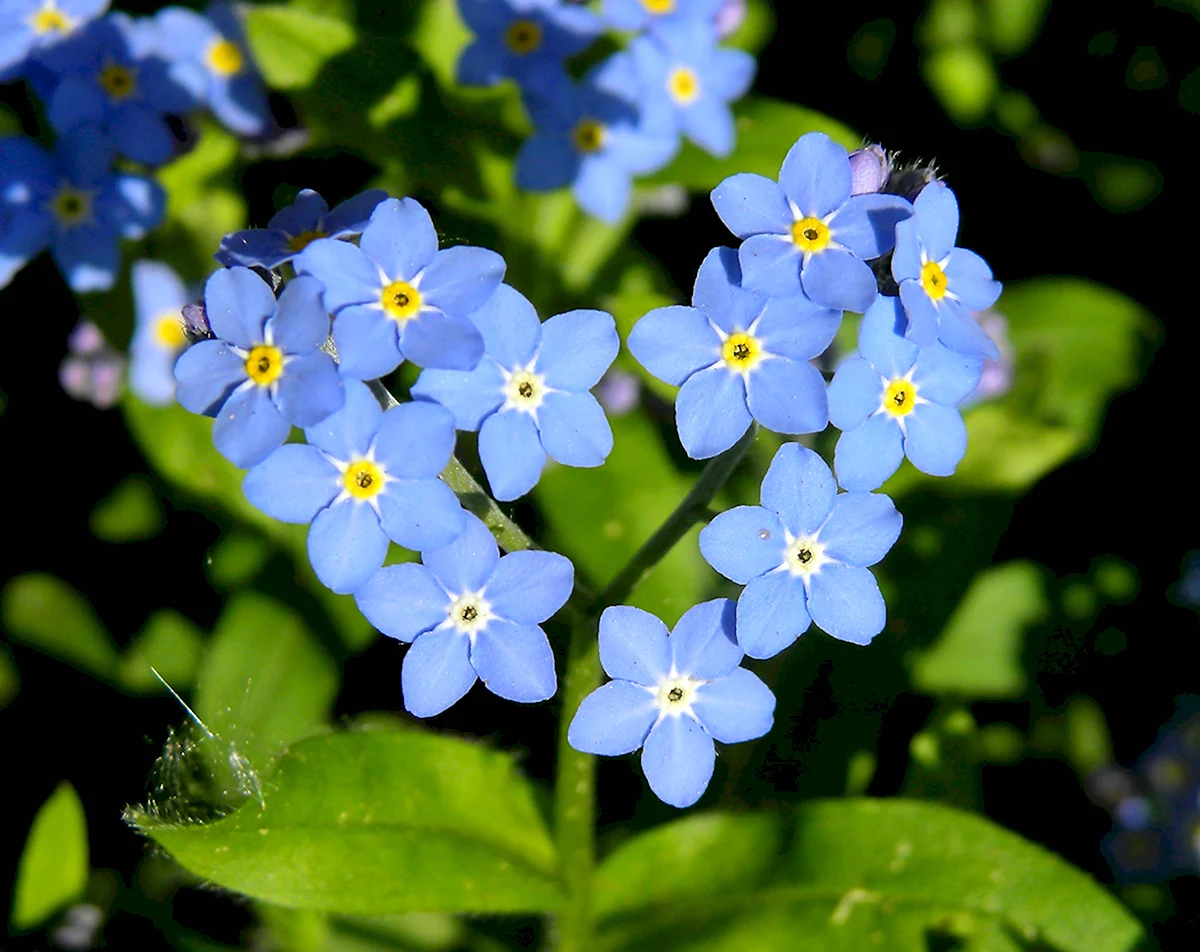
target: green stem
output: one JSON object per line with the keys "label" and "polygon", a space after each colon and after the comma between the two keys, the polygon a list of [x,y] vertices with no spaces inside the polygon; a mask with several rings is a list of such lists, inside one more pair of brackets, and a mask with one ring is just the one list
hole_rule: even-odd
{"label": "green stem", "polygon": [[462,506],[484,522],[504,549],[509,552],[537,547],[514,521],[505,514],[456,457],[452,456],[441,477],[457,495]]}

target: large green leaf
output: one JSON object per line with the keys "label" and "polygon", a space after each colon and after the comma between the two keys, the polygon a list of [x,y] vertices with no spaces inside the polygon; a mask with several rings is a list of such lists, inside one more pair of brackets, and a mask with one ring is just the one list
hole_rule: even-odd
{"label": "large green leaf", "polygon": [[119,653],[86,597],[62,579],[45,573],[29,573],[12,578],[0,593],[0,621],[8,637],[66,661],[83,670],[109,680],[116,678]]}
{"label": "large green leaf", "polygon": [[86,887],[89,865],[86,819],[81,801],[71,784],[64,780],[55,790],[36,814],[21,856],[15,884],[11,921],[15,930],[25,930],[40,924],[57,911],[79,897]]}
{"label": "large green leaf", "polygon": [[125,478],[105,497],[97,505],[89,517],[89,528],[96,537],[106,542],[121,543],[140,541],[151,538],[162,529],[166,521],[161,504],[153,488],[144,476],[133,475]]}
{"label": "large green leaf", "polygon": [[508,756],[465,741],[414,731],[328,734],[294,744],[264,790],[262,806],[252,800],[224,819],[201,825],[163,825],[144,814],[133,814],[134,822],[191,871],[214,884],[280,905],[353,915],[377,916],[409,912],[500,912],[549,910],[558,900],[553,847],[529,786]]}
{"label": "large green leaf", "polygon": [[325,63],[354,45],[356,38],[355,29],[342,20],[302,9],[278,5],[265,5],[248,8],[245,19],[246,33],[256,64],[269,85],[279,89],[294,89],[307,87],[314,81]]}
{"label": "large green leaf", "polygon": [[926,952],[928,934],[953,935],[974,950],[1022,949],[1026,942],[1039,942],[1062,952],[1126,952],[1142,934],[1139,923],[1105,889],[1055,855],[973,814],[915,801],[838,800],[804,803],[790,819],[763,815],[697,815],[653,830],[623,845],[604,861],[597,873],[595,909],[601,921],[601,948],[628,950],[744,950],[794,952],[881,948],[900,952]]}

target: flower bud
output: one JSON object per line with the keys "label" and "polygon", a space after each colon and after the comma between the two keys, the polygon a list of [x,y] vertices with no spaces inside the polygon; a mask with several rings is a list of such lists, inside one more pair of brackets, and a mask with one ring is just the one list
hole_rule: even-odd
{"label": "flower bud", "polygon": [[747,0],[725,0],[717,12],[714,19],[714,25],[718,39],[725,39],[737,31],[745,20],[747,9]]}
{"label": "flower bud", "polygon": [[203,340],[215,338],[207,319],[204,302],[200,300],[185,305],[182,309],[182,313],[185,335],[190,343],[196,343]]}
{"label": "flower bud", "polygon": [[889,182],[890,164],[887,154],[881,145],[872,144],[849,154],[849,159],[851,164],[852,180],[852,195],[870,194],[882,191]]}

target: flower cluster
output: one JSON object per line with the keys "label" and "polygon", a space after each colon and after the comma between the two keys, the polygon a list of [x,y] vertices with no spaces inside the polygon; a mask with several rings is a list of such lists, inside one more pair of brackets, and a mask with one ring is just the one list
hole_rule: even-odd
{"label": "flower cluster", "polygon": [[[518,84],[535,131],[516,156],[516,182],[531,192],[570,187],[582,209],[602,220],[616,221],[629,205],[632,177],[651,174],[672,161],[682,136],[716,156],[727,156],[734,148],[735,130],[729,103],[742,97],[753,82],[757,64],[750,54],[718,44],[736,25],[744,10],[720,0],[604,0],[598,15],[564,0],[459,0],[459,11],[476,36],[458,61],[458,82],[470,86],[491,86],[510,78]],[[588,48],[608,28],[618,31],[627,44],[576,81],[567,73],[566,61]]]}

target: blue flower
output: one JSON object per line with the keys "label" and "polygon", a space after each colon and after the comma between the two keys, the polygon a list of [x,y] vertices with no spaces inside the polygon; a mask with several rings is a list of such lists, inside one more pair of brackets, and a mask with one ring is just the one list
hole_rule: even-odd
{"label": "blue flower", "polygon": [[30,54],[52,47],[73,34],[82,26],[105,11],[110,0],[4,0],[0,5],[0,83],[18,77],[23,62]]}
{"label": "blue flower", "polygon": [[900,335],[907,323],[899,298],[879,296],[863,317],[859,333],[859,355],[841,363],[828,390],[831,421],[843,432],[836,447],[835,466],[840,485],[850,491],[873,491],[895,472],[906,454],[917,469],[930,475],[949,476],[966,451],[967,433],[956,405],[974,391],[982,373],[983,358],[966,356],[935,343],[921,349]]}
{"label": "blue flower", "polygon": [[218,262],[227,267],[238,265],[273,269],[295,257],[313,241],[322,238],[345,238],[361,234],[368,222],[373,211],[388,195],[380,189],[369,189],[343,202],[330,211],[324,199],[312,189],[303,189],[292,205],[279,211],[270,220],[266,229],[250,229],[225,235],[215,256]]}
{"label": "blue flower", "polygon": [[175,387],[174,364],[187,343],[181,309],[191,300],[181,279],[169,265],[162,262],[142,259],[134,262],[130,271],[135,313],[135,329],[130,347],[129,388],[147,404],[162,406],[174,401]]}
{"label": "blue flower", "polygon": [[212,434],[217,449],[238,467],[246,468],[262,461],[288,437],[292,425],[312,427],[343,407],[344,387],[332,357],[318,349],[328,337],[328,317],[320,301],[321,285],[313,278],[294,278],[277,301],[268,285],[248,268],[236,268],[215,272],[204,288],[206,314],[215,339],[201,341],[184,352],[176,363],[177,399],[189,411],[216,417]]}
{"label": "blue flower", "polygon": [[384,634],[413,644],[403,660],[402,686],[406,710],[418,717],[432,717],[453,705],[481,678],[488,690],[508,700],[529,703],[550,699],[556,691],[555,660],[545,632],[538,626],[562,607],[572,591],[574,570],[570,561],[561,555],[540,551],[518,551],[500,558],[495,540],[481,520],[468,513],[464,531],[447,546],[421,552],[423,564],[408,563],[384,567],[354,595],[361,612]]}
{"label": "blue flower", "polygon": [[954,192],[938,180],[925,186],[914,201],[914,217],[897,225],[892,270],[909,322],[906,336],[920,347],[939,340],[953,351],[998,360],[1000,350],[969,312],[987,309],[999,298],[1001,288],[985,261],[975,253],[955,246],[959,223],[959,210]]}
{"label": "blue flower", "polygon": [[492,86],[511,76],[527,91],[535,95],[553,95],[556,85],[568,82],[563,62],[589,45],[602,29],[600,21],[589,11],[553,0],[459,0],[459,10],[464,20],[478,36],[462,53],[457,68],[458,83],[469,86]]}
{"label": "blue flower", "polygon": [[560,314],[541,324],[532,305],[512,287],[501,285],[486,305],[473,315],[486,343],[486,355],[471,372],[425,370],[411,390],[415,398],[439,402],[453,413],[460,430],[479,431],[478,451],[494,497],[508,502],[530,491],[540,477],[547,455],[566,465],[584,467],[601,466],[613,447],[613,436],[602,407],[590,392],[615,358],[620,344],[612,316],[597,310],[578,310]]}
{"label": "blue flower", "polygon": [[109,167],[111,155],[94,129],[82,128],[60,140],[57,153],[52,157],[29,139],[17,136],[0,138],[0,287],[4,287],[25,263],[49,246],[56,265],[74,292],[106,291],[114,284],[120,265],[120,240],[141,238],[161,221],[164,205],[163,190],[152,180],[140,175],[112,172]]}
{"label": "blue flower", "polygon": [[842,313],[815,305],[800,292],[789,298],[773,298],[743,289],[737,253],[728,247],[711,250],[699,269],[693,294],[693,307],[673,306],[652,310],[635,325],[628,338],[629,350],[650,373],[670,384],[682,387],[676,399],[676,420],[680,439],[689,456],[699,459],[712,457],[732,446],[755,420],[775,432],[796,434],[821,431],[828,422],[825,383],[819,371],[809,363],[828,347],[840,324]]}
{"label": "blue flower", "polygon": [[449,461],[455,441],[453,418],[445,409],[428,403],[406,403],[383,411],[364,383],[347,380],[345,406],[318,426],[305,429],[308,445],[289,443],[279,448],[248,473],[242,486],[246,497],[259,509],[282,522],[310,524],[307,553],[319,580],[337,593],[352,593],[366,584],[383,564],[390,539],[412,550],[432,550],[447,545],[464,530],[466,516],[453,492],[438,477]]}
{"label": "blue flower", "polygon": [[647,175],[667,165],[678,149],[678,136],[670,124],[656,126],[641,119],[632,105],[596,88],[590,81],[578,86],[565,79],[558,95],[547,99],[535,98],[528,105],[536,130],[517,153],[515,174],[518,187],[532,191],[544,191],[569,186],[580,206],[591,215],[611,223],[619,219],[628,206],[633,175]]}
{"label": "blue flower", "polygon": [[462,245],[438,251],[438,237],[427,211],[412,198],[385,200],[376,206],[357,246],[331,238],[314,240],[292,263],[298,273],[313,275],[323,283],[325,305],[335,316],[333,331],[342,373],[350,378],[375,379],[393,371],[405,358],[421,366],[457,369],[475,368],[483,352],[483,340],[469,316],[488,300],[504,277],[505,263],[496,252]]}
{"label": "blue flower", "polygon": [[742,97],[752,85],[756,69],[755,58],[744,51],[716,46],[713,24],[689,21],[673,29],[635,38],[627,51],[615,54],[605,66],[597,80],[600,87],[636,105],[649,116],[667,116],[676,129],[705,151],[721,158],[732,152],[736,136],[733,117],[727,103]]}
{"label": "blue flower", "polygon": [[192,94],[169,75],[169,64],[155,54],[150,23],[136,24],[125,14],[113,13],[85,28],[58,46],[53,57],[46,59],[46,66],[58,79],[48,105],[48,115],[57,132],[68,133],[83,123],[101,128],[118,153],[146,165],[162,165],[176,152],[176,139],[164,116],[183,113],[197,105]]}
{"label": "blue flower", "polygon": [[241,25],[231,4],[215,3],[208,6],[205,16],[180,7],[166,7],[154,16],[160,54],[171,63],[171,76],[201,101],[206,102],[218,120],[235,133],[245,136],[260,136],[266,132],[272,120],[265,91],[247,48]]}
{"label": "blue flower", "polygon": [[603,0],[602,15],[614,29],[636,31],[667,29],[676,29],[685,24],[696,23],[708,26],[710,30],[715,31],[715,21],[724,4],[724,0]]}
{"label": "blue flower", "polygon": [[902,197],[883,194],[851,195],[854,180],[847,151],[822,133],[807,133],[795,143],[782,163],[778,184],[762,176],[743,172],[726,179],[712,192],[712,203],[724,223],[739,237],[745,239],[739,251],[745,286],[774,295],[795,294],[801,287],[814,302],[830,307],[865,312],[877,294],[876,277],[865,261],[883,255],[893,248],[896,225],[912,215],[912,206]]}
{"label": "blue flower", "polygon": [[776,698],[756,675],[739,666],[744,654],[735,637],[733,604],[725,598],[696,605],[683,615],[671,633],[657,617],[628,605],[606,608],[599,623],[599,649],[602,666],[612,679],[584,699],[569,725],[568,742],[579,751],[612,757],[642,749],[641,764],[652,791],[665,803],[681,808],[694,804],[704,792],[712,776],[715,758],[714,740],[735,744],[765,735],[772,726]]}
{"label": "blue flower", "polygon": [[898,537],[903,520],[886,494],[838,493],[830,469],[816,453],[795,443],[784,444],[778,451],[761,485],[761,506],[740,506],[719,514],[700,533],[700,549],[706,560],[721,574],[745,587],[737,603],[737,631],[739,644],[751,658],[770,658],[789,645],[814,622],[833,637],[860,645],[868,644],[884,627],[887,611],[876,581],[867,568],[882,559]]}

